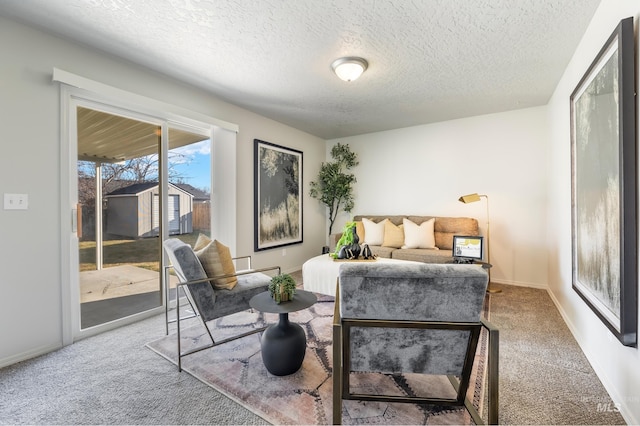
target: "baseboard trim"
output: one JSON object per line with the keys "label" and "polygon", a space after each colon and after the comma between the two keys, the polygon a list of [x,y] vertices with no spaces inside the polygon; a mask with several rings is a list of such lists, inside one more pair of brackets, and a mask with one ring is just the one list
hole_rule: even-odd
{"label": "baseboard trim", "polygon": [[508,285],[533,288],[547,290],[549,289],[548,285],[536,283],[521,282],[515,281],[506,280],[498,279],[493,279],[492,277],[491,281],[492,283]]}
{"label": "baseboard trim", "polygon": [[582,337],[573,323],[551,289],[547,289],[547,292],[574,338],[577,342],[585,357],[593,369],[606,390],[614,401],[620,404],[619,409],[622,416],[628,424],[640,424],[633,414],[632,410],[627,406],[630,402],[625,400],[619,393],[617,388],[611,382],[598,362],[595,362],[584,349]]}
{"label": "baseboard trim", "polygon": [[6,358],[0,359],[0,368],[2,368],[21,362],[43,355],[62,348],[62,345],[46,345],[48,346],[43,346],[18,354],[11,356]]}

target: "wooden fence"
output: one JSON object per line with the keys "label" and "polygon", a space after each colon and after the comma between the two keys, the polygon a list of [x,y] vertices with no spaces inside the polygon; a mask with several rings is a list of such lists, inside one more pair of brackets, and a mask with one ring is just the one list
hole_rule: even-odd
{"label": "wooden fence", "polygon": [[210,203],[193,203],[193,231],[199,230],[210,231]]}

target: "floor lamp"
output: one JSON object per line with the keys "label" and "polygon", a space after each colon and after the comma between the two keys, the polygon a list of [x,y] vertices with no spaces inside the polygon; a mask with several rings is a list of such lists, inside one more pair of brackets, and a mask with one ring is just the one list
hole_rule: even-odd
{"label": "floor lamp", "polygon": [[486,264],[482,266],[487,269],[489,281],[488,283],[487,292],[492,293],[498,293],[503,290],[495,288],[491,284],[491,268],[492,266],[490,262],[490,235],[489,204],[489,200],[488,195],[474,193],[472,194],[464,195],[459,198],[459,201],[466,204],[476,202],[481,200],[481,198],[486,198],[486,229],[487,251]]}

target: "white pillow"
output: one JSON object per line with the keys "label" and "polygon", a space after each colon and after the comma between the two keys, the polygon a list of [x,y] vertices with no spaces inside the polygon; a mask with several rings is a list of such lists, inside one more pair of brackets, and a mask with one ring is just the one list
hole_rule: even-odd
{"label": "white pillow", "polygon": [[430,219],[419,225],[416,224],[410,220],[404,218],[403,221],[405,238],[403,248],[423,248],[436,249],[434,230],[434,226],[435,218]]}
{"label": "white pillow", "polygon": [[373,246],[382,246],[384,239],[384,235],[385,223],[389,220],[385,218],[382,222],[376,223],[363,217],[362,221],[365,231],[365,239],[364,243]]}

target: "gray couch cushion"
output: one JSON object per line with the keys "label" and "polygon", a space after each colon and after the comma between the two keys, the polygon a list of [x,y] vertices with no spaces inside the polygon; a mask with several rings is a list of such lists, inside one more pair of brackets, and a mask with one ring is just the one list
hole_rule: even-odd
{"label": "gray couch cushion", "polygon": [[[340,311],[342,319],[366,319],[420,321],[479,322],[488,279],[487,271],[476,265],[354,263],[346,263],[340,266],[339,276],[340,284]],[[390,328],[359,328],[352,328],[351,361],[353,371],[411,372],[433,374],[461,374],[469,332],[453,330],[425,330]]]}
{"label": "gray couch cushion", "polygon": [[392,258],[392,253],[397,249],[389,247],[375,246],[369,246],[373,254],[376,256],[384,258]]}
{"label": "gray couch cushion", "polygon": [[396,259],[413,261],[427,263],[444,263],[451,262],[452,258],[452,250],[420,249],[399,249],[393,251],[391,254],[391,258]]}

